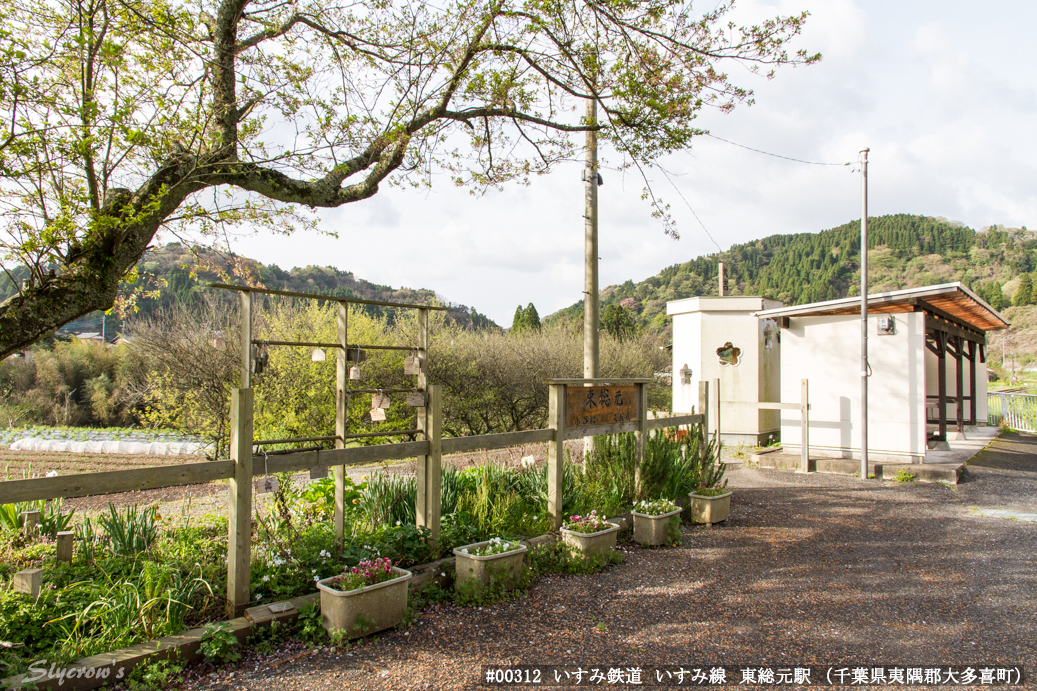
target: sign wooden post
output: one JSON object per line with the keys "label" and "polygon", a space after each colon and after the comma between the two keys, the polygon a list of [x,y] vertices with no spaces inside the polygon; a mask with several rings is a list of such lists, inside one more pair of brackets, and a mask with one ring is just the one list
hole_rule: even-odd
{"label": "sign wooden post", "polygon": [[810,472],[809,461],[809,410],[808,387],[808,379],[801,379],[801,472],[807,473]]}
{"label": "sign wooden post", "polygon": [[709,435],[709,382],[704,380],[699,382],[699,396],[698,413],[702,415],[703,419],[701,425],[701,440],[699,446],[700,461],[705,462],[708,453]]}
{"label": "sign wooden post", "polygon": [[[336,357],[336,386],[335,449],[345,448],[345,437],[347,433],[347,408],[346,391],[348,372],[347,343],[348,304],[339,302],[337,306],[337,341],[339,345]],[[334,524],[335,534],[340,545],[344,543],[345,523],[345,484],[346,470],[344,465],[337,465],[333,467],[334,485]]]}
{"label": "sign wooden post", "polygon": [[227,564],[227,611],[230,618],[242,616],[250,598],[250,549],[251,541],[253,410],[253,390],[245,388],[232,390],[231,408],[230,443],[231,459],[234,463],[234,475],[230,478],[229,491],[229,534]]}
{"label": "sign wooden post", "polygon": [[638,402],[636,414],[636,419],[638,427],[635,433],[635,496],[641,497],[641,467],[644,459],[647,427],[647,388],[645,384],[641,383],[636,384],[635,394]]}
{"label": "sign wooden post", "polygon": [[548,481],[548,511],[552,521],[552,530],[558,530],[561,526],[563,519],[563,473],[564,451],[564,436],[566,425],[566,386],[562,384],[549,384],[549,404],[548,427],[554,431],[554,438],[548,442],[548,461],[547,465]]}

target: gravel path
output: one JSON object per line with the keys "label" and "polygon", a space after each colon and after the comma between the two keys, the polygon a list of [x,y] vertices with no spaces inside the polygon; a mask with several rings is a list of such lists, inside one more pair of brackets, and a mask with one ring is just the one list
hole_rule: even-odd
{"label": "gravel path", "polygon": [[974,463],[961,486],[865,481],[850,477],[732,468],[728,474],[735,491],[731,519],[717,528],[687,527],[680,549],[649,550],[628,546],[625,563],[595,576],[550,578],[538,582],[523,599],[484,609],[444,605],[426,609],[413,629],[382,634],[347,651],[324,649],[308,652],[288,644],[271,655],[249,655],[238,667],[222,668],[189,684],[196,689],[468,689],[478,687],[482,665],[684,666],[745,665],[780,667],[841,664],[867,666],[980,664],[1025,665],[1029,689],[1037,678],[1037,524],[973,516],[973,505],[1035,511],[1037,499],[1037,436],[1011,435],[993,445]]}

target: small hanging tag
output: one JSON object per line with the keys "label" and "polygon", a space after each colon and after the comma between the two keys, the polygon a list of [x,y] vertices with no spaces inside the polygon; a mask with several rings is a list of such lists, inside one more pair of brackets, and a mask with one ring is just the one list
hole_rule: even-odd
{"label": "small hanging tag", "polygon": [[381,394],[376,394],[372,396],[371,408],[381,408],[386,409],[391,407],[391,400],[387,395]]}
{"label": "small hanging tag", "polygon": [[406,405],[410,407],[425,407],[426,403],[424,394],[420,392],[409,393],[406,400]]}
{"label": "small hanging tag", "polygon": [[385,409],[381,408],[372,408],[370,412],[371,420],[374,421],[386,421],[386,416]]}
{"label": "small hanging tag", "polygon": [[361,379],[361,372],[359,367],[355,365],[349,368],[349,379],[355,381]]}
{"label": "small hanging tag", "polygon": [[404,371],[405,375],[419,375],[423,370],[424,363],[423,358],[419,355],[415,354],[405,358],[404,365]]}
{"label": "small hanging tag", "polygon": [[311,480],[315,480],[322,479],[328,477],[328,468],[325,466],[321,466],[317,465],[319,466],[314,466],[309,469],[309,476]]}
{"label": "small hanging tag", "polygon": [[257,494],[273,493],[279,491],[279,480],[275,477],[262,477],[258,479],[256,490]]}

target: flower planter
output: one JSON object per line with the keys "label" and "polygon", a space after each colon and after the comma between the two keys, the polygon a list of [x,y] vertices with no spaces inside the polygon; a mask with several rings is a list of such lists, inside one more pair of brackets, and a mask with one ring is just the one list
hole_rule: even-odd
{"label": "flower planter", "polygon": [[489,585],[492,577],[505,580],[512,584],[517,584],[521,576],[521,572],[527,547],[520,544],[514,549],[503,553],[485,556],[476,556],[460,551],[464,548],[470,552],[490,544],[490,540],[453,549],[453,553],[455,557],[455,589],[470,580],[478,580],[484,587]]}
{"label": "flower planter", "polygon": [[730,498],[733,492],[729,491],[724,494],[716,496],[703,496],[692,493],[689,495],[692,523],[704,523],[708,526],[728,519],[730,512]]}
{"label": "flower planter", "polygon": [[321,610],[323,626],[330,633],[345,631],[348,638],[357,638],[395,626],[402,621],[408,600],[408,586],[413,574],[406,570],[393,567],[396,578],[359,589],[348,591],[337,590],[331,582],[338,576],[317,581],[317,586],[321,595]]}
{"label": "flower planter", "polygon": [[580,533],[563,528],[560,530],[564,544],[573,552],[578,552],[588,557],[612,550],[616,544],[616,539],[620,526],[610,522],[612,527],[592,533]]}
{"label": "flower planter", "polygon": [[668,527],[671,521],[677,521],[678,525],[680,521],[679,515],[683,509],[679,508],[664,514],[658,515],[644,514],[632,511],[633,521],[633,536],[635,541],[643,545],[657,546],[670,543]]}

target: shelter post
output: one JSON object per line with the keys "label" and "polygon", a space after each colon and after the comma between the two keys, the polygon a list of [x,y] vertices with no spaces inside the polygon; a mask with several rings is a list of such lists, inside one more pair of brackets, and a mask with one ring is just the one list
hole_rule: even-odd
{"label": "shelter post", "polygon": [[964,362],[963,353],[964,339],[958,336],[954,336],[954,353],[956,369],[955,373],[956,397],[956,426],[958,434],[964,432],[964,403],[963,380],[963,368]]}
{"label": "shelter post", "polygon": [[801,379],[801,472],[807,473],[810,472],[809,461],[809,379]]}
{"label": "shelter post", "polygon": [[969,388],[970,410],[969,420],[968,424],[974,426],[977,424],[977,387],[976,366],[977,360],[976,356],[977,346],[975,342],[970,340],[967,344],[968,349],[967,356],[970,364],[969,369]]}

